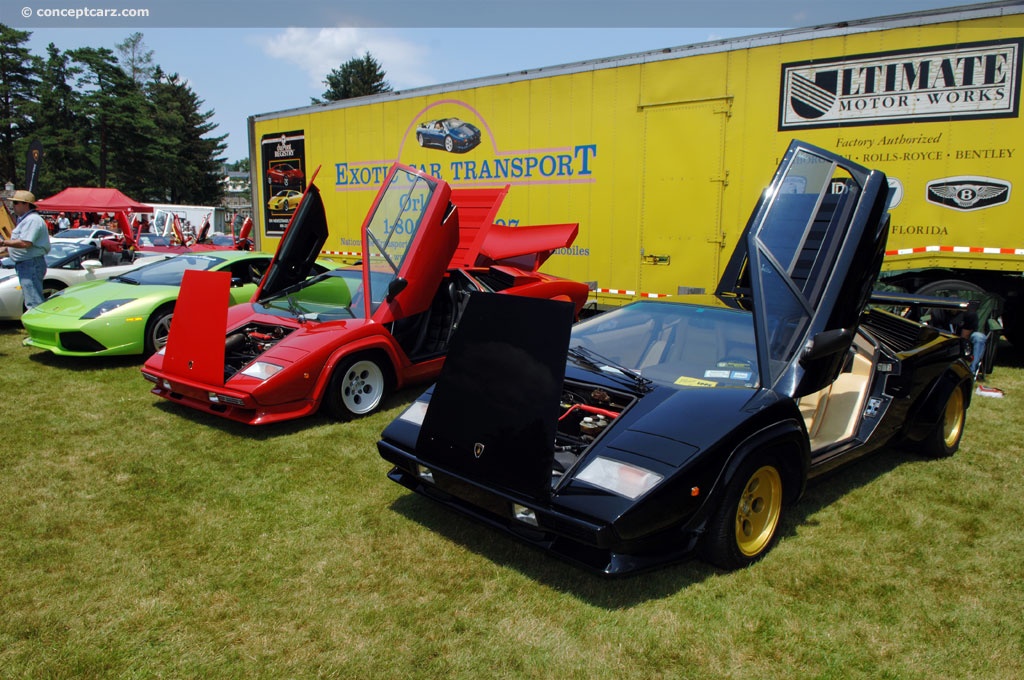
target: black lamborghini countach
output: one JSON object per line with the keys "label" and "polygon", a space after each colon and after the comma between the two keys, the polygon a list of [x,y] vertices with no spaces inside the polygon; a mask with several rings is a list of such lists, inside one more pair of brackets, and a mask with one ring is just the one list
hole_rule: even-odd
{"label": "black lamborghini countach", "polygon": [[569,560],[610,575],[649,568],[694,553],[723,569],[741,568],[764,556],[777,540],[782,513],[801,496],[807,480],[886,445],[901,445],[934,457],[949,456],[959,447],[973,386],[961,339],[868,303],[882,262],[889,219],[887,178],[819,148],[794,141],[759,202],[714,294],[633,303],[572,326],[572,304],[477,294],[468,303],[439,381],[384,430],[377,450],[391,464],[390,479]]}

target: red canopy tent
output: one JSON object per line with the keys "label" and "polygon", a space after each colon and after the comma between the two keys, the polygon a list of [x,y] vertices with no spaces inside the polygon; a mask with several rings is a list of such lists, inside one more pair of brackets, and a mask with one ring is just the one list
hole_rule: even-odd
{"label": "red canopy tent", "polygon": [[135,201],[124,194],[120,190],[112,188],[73,187],[68,188],[49,198],[37,200],[36,206],[39,210],[56,212],[60,211],[79,212],[112,213],[120,212],[149,213],[154,212],[152,207]]}

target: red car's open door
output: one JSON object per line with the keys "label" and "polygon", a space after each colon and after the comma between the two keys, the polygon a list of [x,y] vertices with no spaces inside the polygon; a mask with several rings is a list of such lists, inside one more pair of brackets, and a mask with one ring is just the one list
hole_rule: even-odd
{"label": "red car's open door", "polygon": [[396,164],[391,168],[363,225],[363,293],[366,314],[381,323],[388,323],[426,310],[430,305],[458,244],[459,230],[457,214],[450,201],[451,191],[448,184],[408,166]]}

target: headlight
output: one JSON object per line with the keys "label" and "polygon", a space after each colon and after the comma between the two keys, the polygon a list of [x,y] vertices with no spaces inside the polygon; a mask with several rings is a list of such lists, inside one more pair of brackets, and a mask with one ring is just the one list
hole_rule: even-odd
{"label": "headlight", "polygon": [[416,425],[422,425],[427,409],[429,403],[425,401],[416,401],[407,408],[399,417],[402,420],[410,422]]}
{"label": "headlight", "polygon": [[283,366],[261,361],[256,361],[251,364],[241,371],[241,374],[261,380],[267,380],[281,370]]}
{"label": "headlight", "polygon": [[634,465],[602,457],[597,457],[583,468],[576,478],[580,480],[625,497],[634,500],[653,488],[662,481],[663,475]]}
{"label": "headlight", "polygon": [[93,319],[116,309],[126,304],[133,302],[136,299],[117,299],[113,300],[104,301],[80,317],[82,319]]}

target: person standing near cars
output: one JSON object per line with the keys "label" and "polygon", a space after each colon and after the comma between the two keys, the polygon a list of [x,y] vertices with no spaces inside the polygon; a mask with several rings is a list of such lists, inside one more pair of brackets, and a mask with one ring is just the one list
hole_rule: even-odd
{"label": "person standing near cars", "polygon": [[15,264],[15,269],[22,289],[25,306],[29,309],[43,302],[43,284],[46,267],[45,255],[50,249],[49,233],[45,222],[35,209],[35,196],[26,190],[17,190],[11,200],[18,221],[10,237],[0,241],[0,247],[8,248],[8,254]]}

